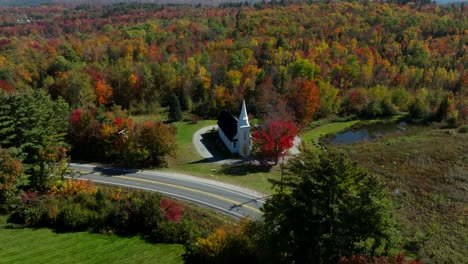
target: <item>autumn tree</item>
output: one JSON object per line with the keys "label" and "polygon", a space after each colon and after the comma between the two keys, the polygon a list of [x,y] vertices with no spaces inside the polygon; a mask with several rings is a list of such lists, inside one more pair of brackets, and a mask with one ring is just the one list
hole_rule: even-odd
{"label": "autumn tree", "polygon": [[136,125],[134,133],[135,139],[130,142],[129,146],[128,155],[136,154],[133,156],[138,158],[134,162],[148,166],[160,165],[164,165],[167,156],[175,156],[176,152],[176,146],[177,146],[175,137],[176,131],[173,127],[160,122],[150,122],[148,121],[144,123]]}
{"label": "autumn tree", "polygon": [[95,88],[96,97],[97,105],[105,105],[109,104],[113,93],[112,87],[103,79],[101,79],[96,81]]}
{"label": "autumn tree", "polygon": [[297,133],[297,128],[293,123],[289,121],[277,120],[268,120],[264,125],[260,127],[252,134],[253,138],[253,147],[255,152],[260,156],[268,158],[272,158],[275,160],[275,164],[277,164],[279,157],[292,147],[294,145],[293,141]]}
{"label": "autumn tree", "polygon": [[295,117],[296,122],[300,125],[303,126],[307,125],[313,118],[315,113],[319,106],[319,94],[320,92],[315,82],[307,80],[301,79],[296,79],[291,83],[290,88],[290,92],[288,95],[288,106],[293,110]]}

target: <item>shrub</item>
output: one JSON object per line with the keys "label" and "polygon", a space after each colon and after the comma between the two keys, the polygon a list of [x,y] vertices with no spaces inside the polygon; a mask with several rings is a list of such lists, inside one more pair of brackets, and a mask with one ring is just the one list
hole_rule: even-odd
{"label": "shrub", "polygon": [[455,128],[459,126],[460,124],[459,118],[458,111],[455,110],[449,114],[448,115],[446,120],[447,124],[447,126],[451,128]]}
{"label": "shrub", "polygon": [[[266,260],[261,258],[262,253],[257,243],[252,240],[252,235],[259,233],[258,230],[253,230],[252,227],[256,227],[255,223],[249,222],[242,222],[234,229],[229,229],[221,228],[216,230],[206,238],[200,238],[194,243],[188,246],[186,254],[184,256],[186,263],[261,263],[271,263],[273,259]],[[275,262],[279,262],[277,258]]]}
{"label": "shrub", "polygon": [[468,133],[468,125],[465,124],[465,125],[460,126],[457,131],[459,132],[457,133]]}
{"label": "shrub", "polygon": [[418,119],[423,119],[428,117],[429,113],[428,107],[424,101],[418,97],[416,97],[409,107],[409,113],[410,117]]}
{"label": "shrub", "polygon": [[97,190],[94,185],[92,181],[88,180],[78,180],[68,179],[64,181],[59,180],[56,183],[51,189],[51,194],[59,196],[68,196],[75,195],[81,193],[95,194]]}
{"label": "shrub", "polygon": [[62,205],[60,212],[57,217],[56,222],[55,229],[62,232],[69,231],[81,231],[89,229],[92,227],[94,222],[98,216],[95,212],[82,207],[80,204],[76,204],[69,200],[66,200]]}
{"label": "shrub", "polygon": [[165,221],[161,222],[158,226],[153,228],[150,233],[148,238],[153,242],[166,243],[178,243],[185,244],[191,241],[191,231],[194,226],[189,223],[191,222],[187,220],[179,223],[169,222],[171,221]]}
{"label": "shrub", "polygon": [[142,199],[141,204],[138,209],[137,214],[133,220],[137,226],[141,229],[137,230],[144,234],[150,230],[154,230],[154,228],[157,228],[164,218],[159,206],[160,206],[161,196],[156,193],[142,193]]}
{"label": "shrub", "polygon": [[382,116],[390,116],[394,115],[398,113],[398,109],[397,108],[388,98],[384,98],[380,103],[380,105],[382,112]]}
{"label": "shrub", "polygon": [[423,262],[412,259],[408,260],[407,261],[403,255],[399,255],[388,258],[382,257],[377,257],[371,258],[363,256],[357,256],[351,256],[350,258],[346,257],[341,257],[339,261],[338,260],[338,264],[423,264]]}
{"label": "shrub", "polygon": [[160,204],[160,208],[165,218],[166,219],[171,222],[176,223],[180,222],[181,218],[182,218],[183,210],[182,206],[177,202],[164,197],[164,198],[161,199]]}

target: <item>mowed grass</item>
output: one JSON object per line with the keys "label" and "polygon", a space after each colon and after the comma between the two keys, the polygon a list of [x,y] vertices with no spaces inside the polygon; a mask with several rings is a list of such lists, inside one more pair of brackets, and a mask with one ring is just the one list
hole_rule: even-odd
{"label": "mowed grass", "polygon": [[322,125],[315,128],[311,130],[305,132],[301,135],[302,141],[310,143],[311,141],[318,142],[319,138],[331,134],[335,134],[342,131],[347,129],[360,122],[359,120],[352,120],[354,121],[340,122],[335,122]]}
{"label": "mowed grass", "polygon": [[422,259],[426,263],[468,263],[468,137],[468,133],[462,134],[452,130],[441,129],[426,127],[413,127],[402,133],[386,135],[382,139],[363,142],[350,145],[338,145],[349,153],[354,160],[382,178],[395,201],[399,223],[403,226],[403,243],[408,253]]}
{"label": "mowed grass", "polygon": [[93,234],[85,232],[57,234],[49,229],[32,229],[28,228],[20,229],[9,229],[5,228],[4,217],[0,217],[0,221],[4,222],[0,226],[0,263],[102,263],[183,263],[182,259],[182,255],[185,251],[184,246],[176,244],[153,244],[147,243],[139,237],[126,238],[113,235]]}

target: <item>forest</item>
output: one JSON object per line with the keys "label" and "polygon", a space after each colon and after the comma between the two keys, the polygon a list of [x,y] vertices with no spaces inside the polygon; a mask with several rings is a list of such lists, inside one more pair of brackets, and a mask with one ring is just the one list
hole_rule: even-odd
{"label": "forest", "polygon": [[181,108],[203,118],[214,117],[224,108],[237,112],[242,99],[247,101],[249,113],[259,118],[274,114],[291,119],[305,127],[311,120],[333,115],[377,117],[410,111],[419,118],[433,118],[444,98],[449,97],[451,111],[441,118],[467,119],[468,112],[466,104],[468,79],[467,66],[467,19],[465,6],[401,5],[382,3],[343,3],[336,4],[315,3],[310,5],[290,5],[258,4],[253,6],[217,7],[166,6],[151,4],[117,4],[105,6],[80,5],[73,8],[58,5],[0,8],[0,89],[7,91],[26,92],[37,89],[44,90],[54,98],[63,97],[73,109],[119,106],[133,114],[153,112],[159,106],[167,106],[173,94],[177,95]]}

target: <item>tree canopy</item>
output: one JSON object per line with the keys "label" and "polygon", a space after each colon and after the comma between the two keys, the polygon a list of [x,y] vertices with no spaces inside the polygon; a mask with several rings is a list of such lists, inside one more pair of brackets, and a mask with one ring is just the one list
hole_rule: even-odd
{"label": "tree canopy", "polygon": [[68,146],[65,140],[65,136],[68,126],[68,105],[62,98],[54,101],[44,91],[35,91],[30,93],[10,93],[0,92],[0,144],[2,148],[8,149],[10,153],[14,153],[20,159],[24,166],[25,175],[28,175],[29,184],[32,188],[39,189],[43,189],[47,187],[49,175],[54,173],[57,162],[66,158],[66,149]]}
{"label": "tree canopy", "polygon": [[398,231],[392,215],[390,202],[386,197],[385,188],[379,183],[378,179],[367,172],[341,152],[329,150],[317,152],[307,149],[298,156],[289,161],[288,166],[290,174],[281,182],[275,183],[282,187],[268,200],[263,208],[265,225],[275,251],[284,256],[286,262],[305,263],[336,263],[341,256],[350,256],[354,255],[375,256],[394,254],[394,249],[398,248]]}

